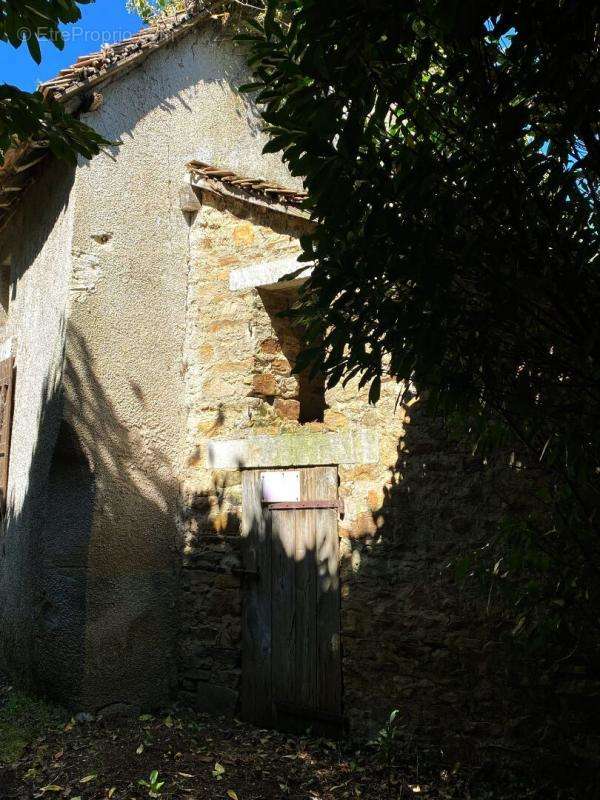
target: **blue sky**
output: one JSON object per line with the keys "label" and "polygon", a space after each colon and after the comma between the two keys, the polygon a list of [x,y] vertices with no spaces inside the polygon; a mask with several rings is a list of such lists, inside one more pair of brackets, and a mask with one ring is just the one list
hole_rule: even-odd
{"label": "blue sky", "polygon": [[100,50],[103,42],[115,42],[137,31],[143,24],[140,18],[125,11],[125,0],[97,0],[89,5],[81,6],[82,18],[79,22],[62,28],[65,39],[65,47],[62,52],[49,42],[42,40],[42,63],[38,66],[31,58],[25,43],[16,50],[6,43],[0,43],[0,83],[9,83],[29,91],[34,90],[38,83],[55,76],[59,71],[75,62],[78,56]]}

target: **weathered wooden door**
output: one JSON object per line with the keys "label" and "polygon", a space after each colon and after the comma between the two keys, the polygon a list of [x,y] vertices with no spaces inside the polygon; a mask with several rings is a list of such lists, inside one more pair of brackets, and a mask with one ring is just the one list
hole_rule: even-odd
{"label": "weathered wooden door", "polygon": [[342,712],[338,558],[338,475],[336,467],[313,467],[290,471],[290,478],[299,479],[299,500],[267,503],[263,498],[263,476],[268,470],[248,470],[243,473],[244,594],[242,682],[242,710],[245,718],[258,724],[282,727],[306,727],[312,723],[340,724]]}

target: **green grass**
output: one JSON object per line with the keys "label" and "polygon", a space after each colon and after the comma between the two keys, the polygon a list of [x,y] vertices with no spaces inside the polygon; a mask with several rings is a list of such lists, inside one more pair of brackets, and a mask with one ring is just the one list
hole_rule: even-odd
{"label": "green grass", "polygon": [[11,690],[8,694],[4,703],[0,703],[0,765],[10,764],[20,757],[27,745],[46,732],[64,725],[68,719],[67,712],[60,708],[38,698],[34,698],[15,690]]}

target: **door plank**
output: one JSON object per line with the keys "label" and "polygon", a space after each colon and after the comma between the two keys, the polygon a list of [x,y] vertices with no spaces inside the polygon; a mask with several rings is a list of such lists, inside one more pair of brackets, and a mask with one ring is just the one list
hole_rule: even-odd
{"label": "door plank", "polygon": [[296,627],[295,610],[295,541],[296,535],[294,515],[284,511],[271,511],[271,528],[272,540],[271,545],[272,563],[272,688],[276,714],[278,701],[282,704],[295,696]]}
{"label": "door plank", "polygon": [[[340,716],[342,708],[340,627],[339,547],[337,512],[324,509],[315,511],[317,590],[316,610],[317,616],[317,664],[318,686],[318,707],[320,711]],[[319,467],[312,470],[312,476],[314,497],[327,501],[338,501],[338,471],[336,467]]]}
{"label": "door plank", "polygon": [[14,358],[11,357],[0,362],[0,514],[5,513],[8,488],[9,466],[9,458],[11,439],[13,407],[14,379],[15,373]]}
{"label": "door plank", "polygon": [[296,519],[295,576],[296,580],[295,595],[296,621],[296,662],[295,666],[296,682],[295,703],[300,707],[306,709],[317,709],[317,618],[316,607],[317,591],[315,549],[316,544],[315,523],[315,512],[311,510],[291,512]]}
{"label": "door plank", "polygon": [[242,488],[243,498],[242,509],[243,563],[244,569],[258,572],[257,578],[245,582],[243,610],[242,665],[242,717],[257,724],[268,725],[273,722],[271,675],[271,574],[270,513],[263,514],[261,499],[260,471],[244,471],[242,477]]}
{"label": "door plank", "polygon": [[316,546],[318,583],[317,587],[318,695],[318,706],[320,711],[340,715],[342,710],[340,613],[339,560],[339,543],[337,525],[337,516],[335,512],[323,510],[315,512],[318,516],[316,528],[317,534]]}

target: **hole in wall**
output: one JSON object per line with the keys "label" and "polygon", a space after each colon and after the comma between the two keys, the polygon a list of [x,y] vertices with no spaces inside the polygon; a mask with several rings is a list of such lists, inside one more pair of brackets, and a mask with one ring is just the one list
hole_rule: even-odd
{"label": "hole in wall", "polygon": [[311,422],[323,422],[325,411],[328,408],[325,400],[325,377],[320,373],[312,378],[308,371],[298,374],[298,398],[300,405],[299,423],[304,424]]}
{"label": "hole in wall", "polygon": [[91,234],[91,238],[98,244],[107,244],[112,239],[113,235],[112,233],[107,232],[103,233]]}
{"label": "hole in wall", "polygon": [[[328,407],[325,398],[325,376],[320,374],[312,375],[310,369],[296,374],[292,373],[298,357],[305,344],[305,332],[300,326],[292,324],[290,319],[284,315],[292,306],[296,298],[296,290],[274,290],[260,289],[259,294],[270,319],[275,335],[264,340],[261,344],[261,354],[266,376],[275,371],[277,383],[281,383],[283,378],[293,377],[297,383],[294,397],[288,395],[263,397],[265,401],[279,409],[282,416],[289,418],[296,418],[299,423],[323,422],[325,412]],[[289,370],[281,373],[282,356],[289,365]]]}

